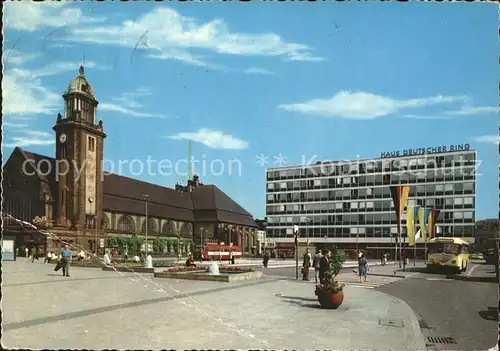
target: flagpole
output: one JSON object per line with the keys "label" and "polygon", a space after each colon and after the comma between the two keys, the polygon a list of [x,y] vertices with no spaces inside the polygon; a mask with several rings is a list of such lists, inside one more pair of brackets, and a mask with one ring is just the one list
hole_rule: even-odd
{"label": "flagpole", "polygon": [[416,267],[416,257],[417,251],[416,246],[417,248],[416,239],[415,237],[414,248],[414,267]]}

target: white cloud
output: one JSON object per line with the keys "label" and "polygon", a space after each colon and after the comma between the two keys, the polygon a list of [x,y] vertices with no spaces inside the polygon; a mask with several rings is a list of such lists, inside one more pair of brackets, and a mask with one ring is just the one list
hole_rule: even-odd
{"label": "white cloud", "polygon": [[7,122],[3,122],[2,125],[4,127],[4,131],[6,127],[9,128],[17,129],[18,128],[28,128],[29,126],[29,124]]}
{"label": "white cloud", "polygon": [[14,49],[9,49],[11,50],[7,50],[6,56],[5,58],[6,62],[10,63],[14,65],[20,65],[26,62],[32,61],[33,60],[39,57],[41,55],[38,53],[30,53],[32,54],[23,53],[18,50]]}
{"label": "white cloud", "polygon": [[23,131],[21,136],[10,137],[8,142],[3,144],[4,147],[9,148],[20,147],[33,146],[37,145],[38,146],[46,146],[54,144],[55,140],[54,136],[50,133],[45,132],[41,131]]}
{"label": "white cloud", "polygon": [[311,53],[307,52],[297,52],[289,55],[290,56],[286,59],[289,61],[304,61],[317,62],[326,60],[326,58],[313,56]]}
{"label": "white cloud", "polygon": [[162,59],[171,59],[180,60],[192,64],[205,65],[204,61],[192,54],[189,50],[196,49],[209,50],[220,54],[256,56],[281,56],[293,60],[300,60],[317,61],[322,59],[313,56],[312,51],[315,50],[307,45],[287,42],[278,35],[273,33],[251,34],[242,32],[232,33],[222,20],[215,19],[205,23],[199,23],[193,18],[183,16],[173,9],[166,7],[157,7],[135,20],[128,20],[117,26],[100,26],[72,28],[71,33],[64,40],[101,44],[110,44],[143,50],[149,50],[150,57]]}
{"label": "white cloud", "polygon": [[112,111],[136,117],[151,118],[163,118],[166,116],[159,114],[154,114],[142,112],[137,111],[130,108],[127,108],[117,104],[109,103],[102,103],[98,105],[101,110]]}
{"label": "white cloud", "polygon": [[249,146],[248,142],[237,138],[233,136],[228,134],[224,134],[223,132],[206,128],[202,128],[195,132],[182,132],[177,134],[173,136],[169,136],[170,139],[177,140],[191,140],[195,142],[201,143],[211,148],[216,149],[245,149]]}
{"label": "white cloud", "polygon": [[447,112],[447,114],[454,115],[473,115],[482,114],[497,113],[500,111],[499,107],[489,106],[463,106],[460,110],[452,111]]}
{"label": "white cloud", "polygon": [[[5,71],[2,83],[3,95],[3,111],[4,115],[25,115],[30,114],[34,115],[41,114],[50,115],[55,113],[62,107],[62,99],[61,94],[56,93],[43,85],[40,78],[44,77],[57,75],[65,72],[72,71],[76,73],[80,63],[76,62],[56,62],[41,68],[29,69],[18,66]],[[105,65],[98,65],[94,62],[90,61],[85,64],[87,68],[94,68],[100,70],[107,70],[109,67]]]}
{"label": "white cloud", "polygon": [[111,102],[104,102],[99,104],[99,109],[103,110],[112,111],[136,117],[153,118],[163,118],[166,116],[159,114],[155,114],[138,111],[137,109],[142,109],[144,105],[137,101],[140,98],[149,96],[153,93],[147,88],[139,88],[132,92],[124,92],[119,96],[110,98]]}
{"label": "white cloud", "polygon": [[356,119],[373,119],[384,116],[393,114],[401,110],[412,108],[418,108],[436,104],[451,103],[457,101],[464,101],[467,97],[439,96],[425,98],[402,100],[396,100],[391,98],[364,92],[354,92],[342,91],[327,99],[317,99],[295,104],[280,104],[278,108],[299,113],[330,117],[338,117]]}
{"label": "white cloud", "polygon": [[93,17],[86,15],[80,8],[68,8],[68,3],[58,2],[50,2],[36,3],[23,1],[21,2],[12,2],[4,3],[4,19],[6,28],[24,31],[33,32],[40,28],[55,28],[80,24],[101,22],[106,19],[102,17]]}
{"label": "white cloud", "polygon": [[479,136],[474,138],[475,141],[479,143],[487,143],[499,145],[500,141],[500,136],[498,135],[482,135],[484,136]]}
{"label": "white cloud", "polygon": [[[44,67],[37,69],[28,69],[12,68],[12,72],[17,75],[27,77],[38,78],[48,76],[52,76],[67,72],[75,71],[75,76],[81,63],[82,62],[56,62],[48,65]],[[88,68],[100,70],[109,70],[111,66],[103,65],[99,65],[93,61],[85,62],[85,68]]]}
{"label": "white cloud", "polygon": [[252,67],[245,70],[244,73],[249,74],[253,74],[270,75],[275,75],[275,73],[266,69],[256,67]]}
{"label": "white cloud", "polygon": [[412,119],[427,120],[447,120],[452,118],[448,116],[440,116],[424,115],[409,114],[400,116],[398,117],[402,118]]}
{"label": "white cloud", "polygon": [[11,115],[36,115],[38,114],[53,115],[61,104],[61,95],[55,93],[49,89],[43,86],[41,80],[37,77],[25,73],[27,72],[17,69],[13,69],[5,71],[2,83],[3,97],[3,114],[8,116]]}

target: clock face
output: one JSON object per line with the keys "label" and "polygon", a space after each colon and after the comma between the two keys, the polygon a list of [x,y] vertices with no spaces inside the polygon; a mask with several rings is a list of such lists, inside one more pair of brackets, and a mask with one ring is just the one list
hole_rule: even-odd
{"label": "clock face", "polygon": [[94,199],[92,196],[88,198],[88,200],[91,204],[94,200]]}
{"label": "clock face", "polygon": [[62,133],[59,138],[59,139],[61,143],[65,143],[65,142],[67,138],[65,133]]}

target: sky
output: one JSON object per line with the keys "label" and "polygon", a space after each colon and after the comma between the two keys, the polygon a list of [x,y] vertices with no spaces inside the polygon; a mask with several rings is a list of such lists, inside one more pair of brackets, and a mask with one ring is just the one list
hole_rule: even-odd
{"label": "sky", "polygon": [[498,214],[498,37],[497,8],[494,4],[386,3],[379,2],[317,3],[180,3],[132,2],[126,3],[4,2],[3,150],[5,161],[15,146],[44,155],[55,156],[53,128],[58,113],[64,111],[62,95],[81,64],[99,102],[98,115],[108,136],[105,141],[105,170],[170,187],[187,179],[188,140],[192,140],[192,155],[196,161],[194,170],[205,184],[215,184],[259,219],[265,215],[265,168],[301,164],[303,160],[341,160],[380,157],[380,152],[421,147],[470,143],[482,161],[477,182],[476,219],[496,218]]}

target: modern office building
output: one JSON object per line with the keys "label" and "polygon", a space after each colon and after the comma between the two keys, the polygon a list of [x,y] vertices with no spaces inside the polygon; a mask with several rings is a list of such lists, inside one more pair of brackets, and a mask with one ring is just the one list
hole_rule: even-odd
{"label": "modern office building", "polygon": [[[293,226],[298,224],[302,243],[308,239],[313,246],[332,245],[346,249],[388,250],[397,235],[397,220],[390,189],[394,185],[410,185],[410,189],[407,206],[423,206],[440,210],[436,223],[436,236],[446,236],[463,237],[470,242],[474,242],[476,165],[477,153],[466,144],[382,153],[378,159],[331,162],[318,162],[314,164],[268,169],[266,176],[266,200],[267,236],[269,241],[285,248],[293,243]],[[402,237],[406,236],[406,215],[402,216]]]}

